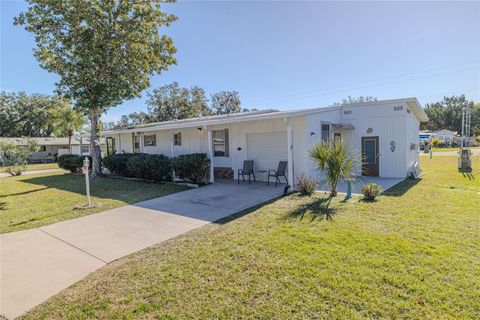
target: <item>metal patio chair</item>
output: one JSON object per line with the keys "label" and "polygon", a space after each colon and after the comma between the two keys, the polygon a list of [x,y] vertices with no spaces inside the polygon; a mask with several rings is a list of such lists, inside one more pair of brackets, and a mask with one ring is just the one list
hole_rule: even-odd
{"label": "metal patio chair", "polygon": [[252,160],[244,160],[243,164],[243,168],[238,170],[237,179],[238,177],[238,185],[240,182],[240,174],[242,177],[243,181],[245,181],[245,175],[247,175],[249,184],[251,183],[251,177],[253,174],[253,178],[256,183],[256,181],[255,174],[253,168],[254,161]]}
{"label": "metal patio chair", "polygon": [[269,185],[270,179],[270,177],[274,177],[276,179],[275,181],[275,185],[277,188],[278,183],[282,183],[281,182],[279,178],[283,176],[285,180],[287,185],[288,185],[288,180],[285,174],[287,167],[287,161],[280,161],[278,165],[278,166],[277,170],[272,170],[272,169],[268,171],[268,176],[267,185]]}

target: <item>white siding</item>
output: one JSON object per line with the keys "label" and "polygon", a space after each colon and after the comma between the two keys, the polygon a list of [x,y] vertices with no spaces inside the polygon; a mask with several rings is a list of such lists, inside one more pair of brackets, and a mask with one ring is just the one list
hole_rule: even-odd
{"label": "white siding", "polygon": [[[385,105],[366,106],[344,107],[342,114],[342,123],[351,124],[356,128],[349,132],[346,141],[358,152],[360,161],[361,153],[361,137],[379,136],[379,151],[380,155],[379,160],[379,177],[388,177],[403,178],[407,176],[406,163],[406,150],[410,148],[410,145],[406,143],[406,130],[407,104],[387,104]],[[395,150],[391,151],[391,144],[392,140],[395,144]],[[402,110],[394,111],[394,107],[402,106]],[[418,138],[418,130],[416,134]],[[358,174],[362,173],[359,170]]]}
{"label": "white siding", "polygon": [[287,137],[286,132],[269,132],[267,133],[251,133],[247,134],[247,158],[250,160],[254,160],[254,170],[263,170],[276,169],[278,165],[279,161],[287,161]]}

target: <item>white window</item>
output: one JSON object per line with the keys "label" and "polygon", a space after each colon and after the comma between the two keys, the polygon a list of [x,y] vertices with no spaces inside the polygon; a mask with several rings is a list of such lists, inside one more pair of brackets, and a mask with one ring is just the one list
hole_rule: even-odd
{"label": "white window", "polygon": [[342,141],[341,134],[342,133],[334,133],[334,140],[335,142],[340,141]]}
{"label": "white window", "polygon": [[214,130],[213,132],[213,136],[214,156],[217,157],[229,157],[228,135],[228,129],[223,129],[225,130]]}
{"label": "white window", "polygon": [[145,135],[144,138],[144,145],[147,146],[156,146],[156,135],[154,134],[152,135]]}
{"label": "white window", "polygon": [[182,145],[182,141],[181,132],[179,132],[173,135],[174,145],[175,146],[180,146]]}
{"label": "white window", "polygon": [[321,138],[323,142],[329,141],[330,139],[330,126],[331,125],[322,123],[321,126]]}
{"label": "white window", "polygon": [[85,153],[89,153],[89,146],[87,145],[82,145],[81,153],[83,154]]}

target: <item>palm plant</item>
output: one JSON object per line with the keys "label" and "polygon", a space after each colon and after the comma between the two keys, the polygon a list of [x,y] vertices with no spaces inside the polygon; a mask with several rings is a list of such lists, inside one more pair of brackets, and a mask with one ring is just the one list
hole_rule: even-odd
{"label": "palm plant", "polygon": [[322,171],[325,175],[326,181],[331,187],[331,191],[330,196],[333,197],[337,196],[337,185],[340,180],[354,180],[358,162],[359,164],[358,158],[353,149],[342,141],[326,141],[328,142],[317,143],[309,152],[309,156],[315,163],[319,171]]}
{"label": "palm plant", "polygon": [[51,109],[50,112],[52,119],[51,121],[54,129],[55,136],[62,136],[66,135],[68,138],[68,146],[70,155],[72,151],[71,146],[71,139],[75,132],[82,127],[86,123],[85,118],[82,114],[66,105],[59,108]]}

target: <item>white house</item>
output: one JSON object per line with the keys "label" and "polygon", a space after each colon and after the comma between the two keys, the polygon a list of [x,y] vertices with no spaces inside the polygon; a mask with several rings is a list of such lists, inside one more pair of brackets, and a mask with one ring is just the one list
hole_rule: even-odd
{"label": "white house", "polygon": [[[39,148],[39,152],[35,152],[28,158],[32,162],[53,162],[57,156],[64,154],[68,154],[68,137],[31,137],[32,140],[36,141]],[[90,141],[89,137],[73,136],[71,139],[72,154],[83,155],[89,155]],[[0,138],[1,139],[12,143],[19,146],[26,145],[25,139],[18,137],[13,138]],[[102,146],[105,145],[105,138],[99,138],[100,142]]]}
{"label": "white house", "polygon": [[215,175],[228,176],[233,173],[236,179],[237,170],[241,168],[244,160],[254,160],[254,167],[257,171],[275,169],[281,160],[288,160],[287,175],[289,181],[303,173],[308,176],[317,177],[318,173],[312,161],[308,158],[307,153],[311,146],[323,140],[334,139],[341,139],[352,146],[364,160],[357,174],[382,177],[401,178],[407,177],[418,160],[418,142],[419,124],[428,120],[416,97],[346,105],[287,111],[267,110],[155,123],[117,129],[105,132],[108,154],[123,152],[137,152],[163,154],[172,157],[177,155],[198,152],[207,153],[213,164],[211,171],[212,182]]}
{"label": "white house", "polygon": [[454,139],[457,134],[456,132],[450,130],[444,129],[440,130],[437,130],[433,132],[433,137],[438,139],[442,142],[448,145],[454,142]]}

